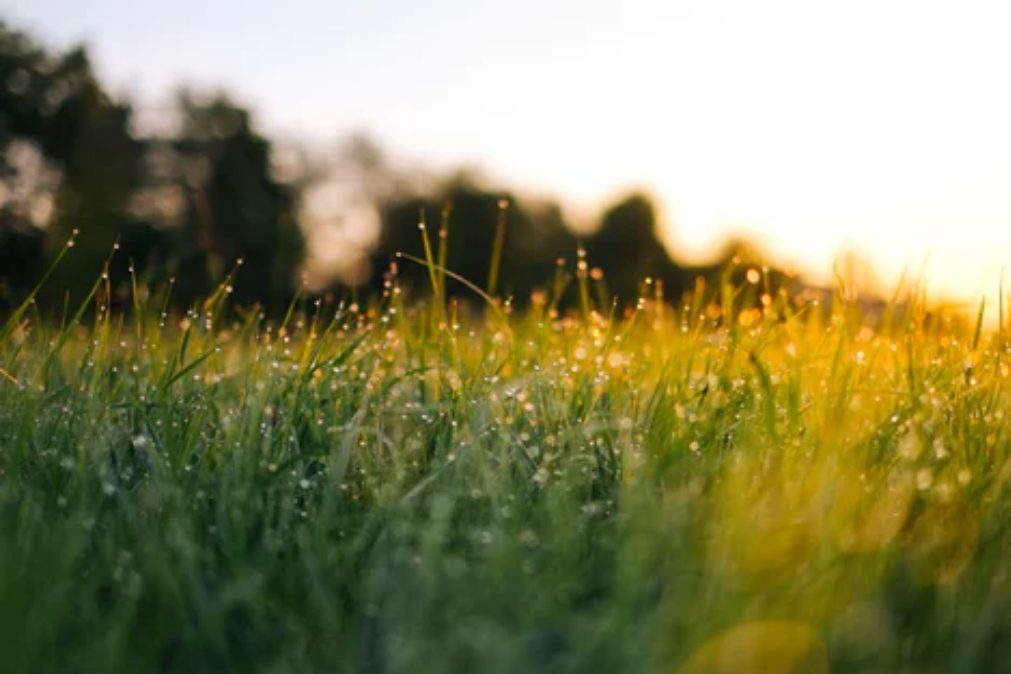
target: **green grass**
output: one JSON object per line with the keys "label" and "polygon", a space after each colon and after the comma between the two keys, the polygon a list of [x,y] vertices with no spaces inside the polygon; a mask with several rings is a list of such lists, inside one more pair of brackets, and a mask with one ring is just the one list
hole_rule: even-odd
{"label": "green grass", "polygon": [[58,324],[41,320],[31,303],[3,330],[0,360],[0,670],[6,672],[771,672],[990,672],[1011,670],[1011,452],[1008,348],[1001,334],[910,306],[872,321],[855,306],[800,307],[784,294],[766,298],[766,310],[741,309],[762,285],[723,289],[722,310],[697,296],[674,308],[645,298],[628,316],[593,306],[583,273],[581,310],[559,316],[548,293],[523,310],[455,304],[430,253],[435,300],[406,304],[395,287],[374,307],[299,304],[281,325],[226,310],[227,287],[185,317],[165,315],[164,296],[135,287],[126,313],[108,312],[111,289],[101,282],[84,310]]}

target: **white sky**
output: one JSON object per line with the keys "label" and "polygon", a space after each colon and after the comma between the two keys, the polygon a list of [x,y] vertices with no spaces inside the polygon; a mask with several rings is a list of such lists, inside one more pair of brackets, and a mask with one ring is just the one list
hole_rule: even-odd
{"label": "white sky", "polygon": [[646,186],[661,200],[675,250],[704,257],[730,233],[746,233],[786,262],[826,278],[836,251],[845,246],[868,256],[886,282],[925,266],[931,291],[967,299],[996,292],[1000,269],[1011,261],[1011,1],[851,0],[833,2],[772,0],[590,1],[387,0],[255,2],[248,0],[180,0],[168,3],[127,0],[0,0],[0,12],[55,46],[86,39],[103,80],[142,101],[158,101],[178,82],[224,86],[254,108],[267,131],[329,141],[351,130],[367,129],[397,155],[448,166],[463,163],[482,166],[511,184],[558,196],[576,209],[596,208],[628,186]]}

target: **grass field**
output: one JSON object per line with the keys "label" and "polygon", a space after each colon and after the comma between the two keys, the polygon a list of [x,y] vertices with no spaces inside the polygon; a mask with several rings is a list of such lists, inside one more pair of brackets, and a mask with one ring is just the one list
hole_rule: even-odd
{"label": "grass field", "polygon": [[1011,358],[1002,331],[925,311],[915,302],[874,318],[839,300],[830,307],[800,306],[781,293],[765,294],[759,269],[742,288],[725,287],[720,307],[698,296],[674,307],[645,298],[621,320],[600,306],[581,272],[577,308],[558,314],[548,291],[523,310],[481,301],[463,306],[445,298],[447,277],[432,265],[432,299],[408,304],[394,286],[376,305],[301,302],[283,322],[227,311],[227,285],[185,317],[163,313],[164,293],[135,289],[123,310],[107,311],[111,290],[100,280],[88,302],[61,322],[41,321],[27,303],[0,333],[0,666],[3,672],[651,672],[666,673],[1011,672],[1011,449],[1008,380]]}

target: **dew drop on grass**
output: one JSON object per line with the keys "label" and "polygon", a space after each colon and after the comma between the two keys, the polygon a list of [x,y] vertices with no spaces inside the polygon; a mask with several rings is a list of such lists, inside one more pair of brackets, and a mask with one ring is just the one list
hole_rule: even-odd
{"label": "dew drop on grass", "polygon": [[[907,460],[914,460],[920,455],[922,448],[922,444],[918,435],[914,430],[908,430],[898,442],[897,450],[900,456]],[[893,417],[893,422],[897,420],[897,417]]]}

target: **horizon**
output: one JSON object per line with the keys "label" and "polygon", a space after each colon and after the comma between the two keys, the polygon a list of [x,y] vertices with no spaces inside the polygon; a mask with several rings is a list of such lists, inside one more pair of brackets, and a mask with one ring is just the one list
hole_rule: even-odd
{"label": "horizon", "polygon": [[102,80],[145,110],[159,105],[178,84],[224,89],[255,111],[259,127],[270,136],[312,143],[336,142],[351,132],[366,131],[397,159],[445,169],[469,165],[521,192],[558,198],[569,213],[589,213],[625,190],[643,188],[659,201],[668,244],[679,257],[693,262],[710,256],[730,237],[745,236],[774,258],[819,283],[831,280],[833,260],[850,250],[869,260],[885,291],[905,272],[925,279],[929,294],[971,304],[983,296],[994,302],[1002,270],[1011,259],[1011,128],[1011,97],[999,90],[1000,64],[1011,61],[1011,48],[999,30],[1011,11],[994,3],[851,3],[844,6],[781,2],[758,9],[736,0],[665,7],[642,1],[613,9],[570,2],[550,6],[441,3],[420,9],[398,0],[352,8],[313,2],[284,13],[228,1],[207,8],[194,2],[134,4],[113,0],[83,16],[63,0],[3,7],[11,20],[58,50],[85,41]]}

